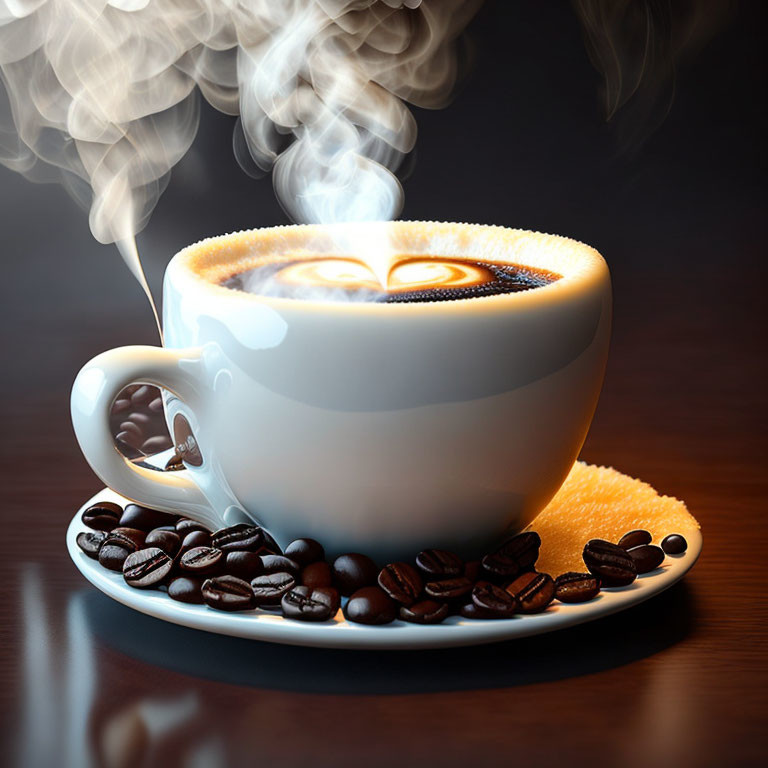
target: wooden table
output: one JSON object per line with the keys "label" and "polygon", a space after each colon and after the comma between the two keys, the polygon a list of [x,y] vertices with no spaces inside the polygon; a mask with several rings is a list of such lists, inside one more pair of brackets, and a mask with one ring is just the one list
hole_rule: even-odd
{"label": "wooden table", "polygon": [[[758,766],[765,758],[767,602],[765,598],[766,383],[762,267],[745,244],[739,270],[724,270],[718,260],[703,260],[696,270],[668,268],[662,276],[632,258],[613,266],[616,312],[612,354],[602,399],[582,458],[611,464],[685,500],[703,525],[705,548],[699,563],[685,581],[650,603],[592,624],[537,638],[475,649],[387,653],[322,651],[241,641],[163,624],[110,601],[86,583],[66,556],[63,531],[74,509],[100,487],[76,448],[68,418],[68,389],[78,366],[96,352],[121,343],[153,340],[148,322],[136,328],[105,312],[97,323],[87,308],[57,324],[57,303],[17,297],[11,311],[18,312],[26,332],[10,337],[7,348],[18,364],[7,369],[3,387],[2,506],[4,523],[0,613],[3,651],[0,661],[8,758],[22,765],[122,766],[175,765],[180,750],[186,765],[367,766],[553,765],[584,766]],[[81,299],[86,308],[92,296],[83,289]]]}

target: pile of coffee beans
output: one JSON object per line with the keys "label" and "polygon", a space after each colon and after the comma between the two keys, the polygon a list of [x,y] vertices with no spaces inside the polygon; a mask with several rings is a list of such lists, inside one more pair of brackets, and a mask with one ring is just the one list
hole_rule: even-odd
{"label": "pile of coffee beans", "polygon": [[113,403],[110,412],[110,429],[121,452],[129,458],[141,458],[164,451],[172,447],[172,441],[166,426],[161,391],[156,387],[148,385],[137,385],[133,384],[123,389]]}
{"label": "pile of coffee beans", "polygon": [[258,525],[242,523],[213,532],[192,520],[133,504],[122,507],[114,502],[99,502],[82,512],[82,521],[89,530],[78,533],[77,542],[82,551],[105,568],[122,574],[127,585],[139,589],[161,589],[172,599],[225,611],[261,610],[281,612],[285,618],[316,622],[333,620],[341,607],[346,620],[367,625],[387,624],[397,619],[416,624],[438,624],[451,614],[473,619],[501,619],[543,612],[555,599],[563,603],[579,603],[594,599],[603,587],[622,587],[630,584],[640,575],[659,568],[667,555],[683,554],[688,546],[680,534],[669,535],[656,547],[649,532],[640,529],[625,534],[617,544],[596,538],[585,544],[583,557],[587,572],[568,572],[555,577],[535,570],[541,544],[539,534],[529,531],[516,535],[479,560],[465,561],[454,553],[434,548],[417,553],[414,562],[392,562],[381,568],[369,557],[360,553],[345,553],[328,562],[322,544],[310,538],[295,539],[283,551],[269,533]]}

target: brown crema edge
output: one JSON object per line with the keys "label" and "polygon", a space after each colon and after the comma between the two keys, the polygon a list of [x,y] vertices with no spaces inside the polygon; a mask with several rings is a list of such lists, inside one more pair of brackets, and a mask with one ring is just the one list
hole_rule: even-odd
{"label": "brown crema edge", "polygon": [[[602,261],[600,254],[588,245],[560,236],[498,226],[443,222],[405,222],[371,223],[371,237],[390,237],[394,251],[408,258],[434,256],[439,258],[488,261],[522,268],[529,267],[561,277],[575,276]],[[273,262],[322,257],[359,258],[356,254],[345,252],[338,248],[332,236],[333,229],[317,225],[287,225],[266,229],[247,230],[205,239],[182,250],[179,255],[186,267],[207,281],[217,284],[237,273],[258,267],[268,260]],[[561,266],[571,266],[564,271]]]}

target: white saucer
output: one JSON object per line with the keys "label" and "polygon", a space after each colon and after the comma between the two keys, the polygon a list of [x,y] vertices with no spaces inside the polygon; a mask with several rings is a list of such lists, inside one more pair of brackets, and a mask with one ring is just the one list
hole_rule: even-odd
{"label": "white saucer", "polygon": [[283,644],[336,648],[395,650],[467,646],[502,641],[544,633],[594,620],[631,607],[664,591],[681,579],[694,566],[703,546],[700,532],[685,532],[689,547],[683,555],[666,557],[663,567],[639,578],[628,588],[603,590],[598,597],[587,603],[566,605],[556,601],[544,613],[503,620],[468,620],[453,616],[440,625],[417,625],[399,621],[383,626],[366,626],[345,621],[340,610],[335,620],[322,623],[304,623],[256,610],[237,613],[224,613],[204,606],[184,604],[173,600],[161,591],[145,591],[128,587],[121,575],[107,570],[83,553],[76,543],[76,534],[87,529],[80,520],[82,510],[97,501],[113,501],[123,505],[129,501],[106,488],[84,504],[70,522],[66,538],[69,554],[80,572],[96,587],[110,597],[138,611],[169,622],[210,632]]}

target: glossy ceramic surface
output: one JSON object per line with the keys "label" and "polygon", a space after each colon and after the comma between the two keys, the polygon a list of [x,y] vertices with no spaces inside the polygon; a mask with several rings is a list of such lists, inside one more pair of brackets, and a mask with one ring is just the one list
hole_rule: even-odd
{"label": "glossy ceramic surface", "polygon": [[[165,349],[127,347],[99,355],[80,372],[72,396],[73,423],[85,456],[106,485],[141,503],[194,517],[215,528],[245,512],[264,526],[283,544],[302,535],[324,540],[329,554],[361,550],[381,559],[392,559],[432,545],[471,554],[530,522],[560,486],[583,444],[600,391],[608,347],[611,313],[610,280],[605,262],[592,248],[564,238],[496,227],[398,222],[393,231],[407,252],[504,260],[557,271],[563,277],[553,284],[527,292],[460,301],[412,304],[327,303],[259,297],[219,287],[212,279],[273,251],[333,252],[333,244],[319,227],[282,227],[211,239],[185,249],[168,265],[164,290]],[[159,476],[125,462],[114,448],[105,425],[107,407],[124,384],[141,381],[168,388],[167,419],[170,426],[180,414],[188,421],[203,462],[186,473]]]}

